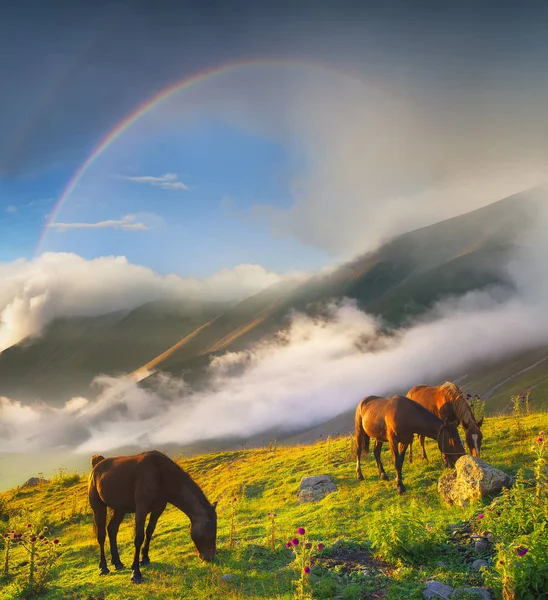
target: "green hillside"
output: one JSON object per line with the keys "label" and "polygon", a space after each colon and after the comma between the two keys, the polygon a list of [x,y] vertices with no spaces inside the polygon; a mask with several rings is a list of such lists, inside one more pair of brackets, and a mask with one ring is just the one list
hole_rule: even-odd
{"label": "green hillside", "polygon": [[[227,599],[292,599],[300,572],[284,542],[296,536],[297,527],[304,527],[314,547],[323,542],[325,549],[317,553],[306,581],[314,599],[420,599],[428,577],[455,587],[492,586],[500,600],[503,581],[517,590],[534,590],[515,598],[536,598],[530,573],[534,571],[538,590],[548,582],[546,535],[539,535],[546,526],[546,513],[534,498],[535,488],[519,487],[502,505],[489,509],[490,499],[467,508],[446,508],[437,495],[437,480],[443,472],[434,442],[427,440],[430,463],[418,460],[402,469],[408,491],[400,497],[393,481],[379,481],[372,456],[364,461],[365,482],[356,481],[352,440],[347,436],[304,446],[285,446],[209,454],[181,460],[180,464],[198,481],[211,501],[219,499],[218,554],[214,564],[200,563],[189,539],[187,518],[171,506],[161,517],[151,545],[151,565],[142,568],[145,581],[141,586],[130,585],[128,569],[101,578],[98,574],[98,548],[93,537],[90,512],[86,499],[86,477],[64,475],[34,488],[13,490],[0,495],[0,520],[0,531],[23,531],[30,522],[32,532],[48,525],[50,539],[59,538],[62,554],[50,578],[44,598],[102,600],[153,598],[201,600]],[[548,430],[548,413],[537,413],[523,419],[521,434],[513,417],[487,418],[482,459],[514,475],[523,467],[526,481],[534,483],[535,440],[540,429]],[[29,559],[21,544],[12,547],[8,575],[0,579],[0,600],[10,600],[22,597],[19,585],[28,577]],[[302,476],[330,474],[339,490],[315,504],[297,504],[296,493]],[[132,552],[132,517],[128,515],[119,532],[119,546],[123,563],[130,565]],[[491,530],[496,544],[477,553],[465,524],[469,523],[473,534]],[[479,573],[471,567],[476,558],[486,558],[491,566]],[[383,461],[391,478],[395,474],[388,448],[384,448]],[[516,554],[518,543],[530,551],[523,559]],[[276,513],[273,549],[272,540],[271,512]],[[233,545],[230,539],[232,521]]]}

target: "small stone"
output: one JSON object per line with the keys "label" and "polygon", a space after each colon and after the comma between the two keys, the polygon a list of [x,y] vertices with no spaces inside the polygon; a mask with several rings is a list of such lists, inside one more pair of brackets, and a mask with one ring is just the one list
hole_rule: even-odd
{"label": "small stone", "polygon": [[487,540],[481,539],[475,541],[475,551],[478,552],[482,552],[488,549],[489,547]]}
{"label": "small stone", "polygon": [[224,582],[229,582],[233,580],[234,576],[233,574],[226,574],[222,576],[221,575],[221,580],[226,581]]}
{"label": "small stone", "polygon": [[472,569],[479,572],[483,567],[487,567],[490,565],[489,564],[486,560],[482,559],[477,559],[473,561],[472,565]]}
{"label": "small stone", "polygon": [[455,589],[442,583],[432,580],[427,583],[425,590],[423,592],[423,597],[428,599],[432,598],[437,599],[441,598],[447,600],[450,598],[454,590]]}
{"label": "small stone", "polygon": [[439,567],[443,567],[442,568],[446,566],[446,563],[442,561],[437,561],[436,565]]}
{"label": "small stone", "polygon": [[297,495],[298,503],[309,502],[317,502],[321,500],[330,493],[337,491],[337,488],[332,479],[329,475],[321,475],[317,476],[302,477]]}

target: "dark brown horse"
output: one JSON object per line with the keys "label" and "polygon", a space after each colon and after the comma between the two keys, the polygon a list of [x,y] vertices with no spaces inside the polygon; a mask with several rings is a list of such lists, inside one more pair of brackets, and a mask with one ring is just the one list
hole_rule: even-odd
{"label": "dark brown horse", "polygon": [[[441,418],[445,417],[451,420],[455,420],[463,425],[467,445],[472,455],[479,458],[482,444],[483,435],[480,429],[483,423],[483,417],[476,422],[472,411],[459,387],[449,381],[440,386],[427,386],[421,385],[411,388],[407,394],[409,398],[418,403],[437,416]],[[422,450],[422,457],[427,461],[424,442],[424,436],[419,435],[418,439]],[[412,441],[409,450],[409,462],[412,462]]]}
{"label": "dark brown horse", "polygon": [[355,427],[357,454],[356,475],[359,480],[363,480],[360,462],[362,449],[369,454],[370,437],[375,439],[374,454],[381,480],[388,479],[380,458],[382,443],[389,442],[397,474],[396,483],[400,494],[405,491],[401,473],[407,447],[412,441],[414,434],[420,434],[435,440],[450,466],[454,466],[457,459],[466,454],[456,428],[456,422],[452,422],[447,419],[440,419],[418,404],[403,396],[395,396],[391,398],[384,398],[376,396],[370,396],[363,399],[357,406],[355,418]]}
{"label": "dark brown horse", "polygon": [[[108,458],[96,454],[93,458],[88,491],[94,526],[100,548],[100,573],[105,576],[108,572],[104,548],[105,538],[108,531],[113,566],[118,570],[124,568],[119,555],[117,545],[117,535],[119,527],[126,513],[135,513],[134,553],[131,580],[138,584],[143,580],[139,565],[139,554],[144,541],[141,565],[149,564],[149,545],[158,520],[169,502],[185,513],[190,518],[190,534],[202,560],[213,561],[216,551],[216,535],[217,529],[216,502],[211,505],[201,489],[183,469],[161,452],[149,451],[138,455]],[[107,506],[113,510],[113,515],[106,528]],[[145,519],[150,513],[145,540]]]}

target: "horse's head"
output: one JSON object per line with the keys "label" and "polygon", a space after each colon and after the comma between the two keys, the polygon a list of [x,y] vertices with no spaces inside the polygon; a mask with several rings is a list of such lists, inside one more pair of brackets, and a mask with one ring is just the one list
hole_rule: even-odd
{"label": "horse's head", "polygon": [[450,467],[454,467],[457,459],[466,454],[460,437],[457,428],[458,420],[450,420],[447,418],[442,419],[442,425],[438,434],[438,445],[444,459]]}
{"label": "horse's head", "polygon": [[483,435],[481,431],[481,427],[483,423],[483,416],[480,420],[465,427],[466,442],[472,456],[479,458],[480,454],[483,437]]}
{"label": "horse's head", "polygon": [[217,518],[216,509],[217,502],[215,502],[205,515],[192,519],[190,526],[190,534],[201,559],[209,562],[213,561],[216,553]]}

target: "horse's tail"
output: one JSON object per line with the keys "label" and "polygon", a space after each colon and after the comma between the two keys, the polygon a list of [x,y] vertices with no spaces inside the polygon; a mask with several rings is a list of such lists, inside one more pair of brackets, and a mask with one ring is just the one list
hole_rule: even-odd
{"label": "horse's tail", "polygon": [[105,457],[101,455],[93,455],[91,459],[91,467],[94,468],[96,464],[105,459]]}
{"label": "horse's tail", "polygon": [[362,409],[363,405],[369,401],[369,398],[365,398],[361,400],[356,409],[355,416],[355,428],[356,450],[359,456],[361,450],[363,450],[366,456],[369,454],[370,448],[370,438],[365,432],[363,428],[362,421]]}

